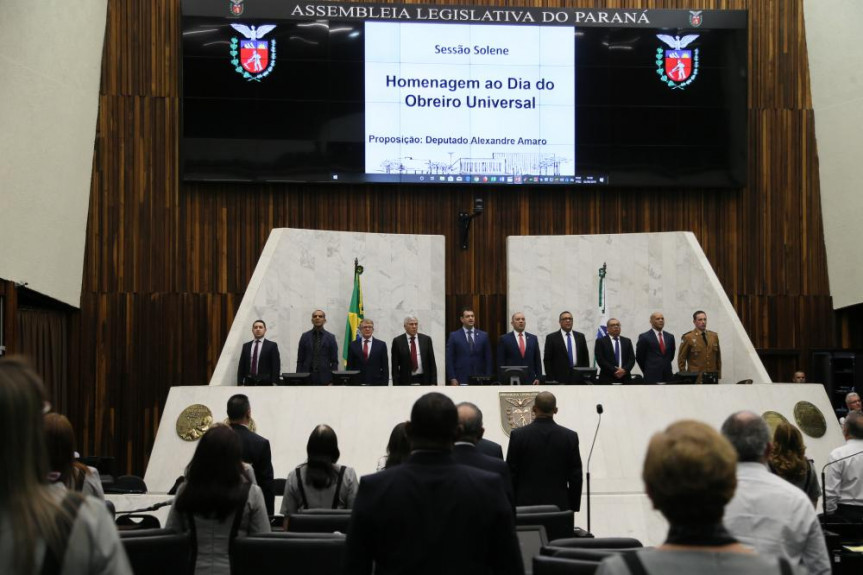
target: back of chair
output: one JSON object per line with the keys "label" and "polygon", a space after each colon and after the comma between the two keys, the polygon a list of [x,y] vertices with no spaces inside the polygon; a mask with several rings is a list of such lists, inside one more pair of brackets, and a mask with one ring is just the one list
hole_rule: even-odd
{"label": "back of chair", "polygon": [[121,540],[131,565],[134,574],[185,575],[190,575],[194,569],[190,533],[177,534],[170,531],[146,536],[129,536],[121,532]]}
{"label": "back of chair", "polygon": [[569,559],[575,559],[599,562],[608,557],[622,553],[632,549],[599,549],[576,547],[559,547],[545,546],[540,550],[540,554],[555,557]]}
{"label": "back of chair", "polygon": [[334,532],[347,533],[351,518],[350,514],[327,514],[307,513],[296,513],[288,515],[288,531],[295,532],[332,533]]}
{"label": "back of chair", "polygon": [[140,494],[147,493],[147,486],[142,478],[134,475],[124,475],[116,478],[112,484],[103,486],[105,493],[118,494],[125,494],[136,493]]}
{"label": "back of chair", "polygon": [[533,558],[533,575],[592,575],[599,569],[599,562],[571,559],[566,559],[541,555],[539,555]]}
{"label": "back of chair", "polygon": [[560,511],[559,507],[555,505],[548,504],[546,505],[539,505],[517,506],[516,509],[516,514],[527,514],[549,512],[555,512]]}
{"label": "back of chair", "polygon": [[595,538],[570,538],[554,539],[549,536],[550,541],[547,547],[574,547],[600,549],[627,549],[642,548],[643,546],[639,540],[633,538],[619,537]]}
{"label": "back of chair", "polygon": [[344,537],[328,538],[257,537],[241,537],[235,540],[232,552],[232,575],[258,575],[283,571],[293,573],[306,573],[318,575],[341,575],[344,569],[346,548]]}
{"label": "back of chair", "polygon": [[273,491],[276,496],[279,496],[284,494],[286,483],[286,478],[275,478],[273,482]]}
{"label": "back of chair", "polygon": [[162,526],[159,520],[156,516],[149,514],[142,513],[138,514],[121,514],[115,519],[115,523],[119,531],[138,530],[145,530],[158,529]]}
{"label": "back of chair", "polygon": [[560,511],[544,512],[521,514],[516,514],[516,525],[540,525],[544,526],[549,540],[572,537],[574,525],[574,512],[568,511]]}

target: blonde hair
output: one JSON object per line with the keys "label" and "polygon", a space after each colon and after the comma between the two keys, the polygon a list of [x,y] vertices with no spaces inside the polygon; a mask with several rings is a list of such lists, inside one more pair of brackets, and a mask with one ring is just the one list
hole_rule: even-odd
{"label": "blonde hair", "polygon": [[65,514],[47,486],[48,462],[44,430],[43,413],[46,396],[41,379],[24,359],[12,357],[0,360],[0,436],[7,438],[0,443],[0,508],[7,510],[10,525],[14,526],[13,534],[15,571],[21,573],[36,573],[35,551],[38,540],[44,540],[49,550],[57,557],[62,546],[58,518],[61,514]]}

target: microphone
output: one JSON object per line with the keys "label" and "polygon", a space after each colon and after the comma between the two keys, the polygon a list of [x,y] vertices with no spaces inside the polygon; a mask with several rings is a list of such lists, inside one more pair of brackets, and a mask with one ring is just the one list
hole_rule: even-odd
{"label": "microphone", "polygon": [[829,462],[822,467],[821,475],[822,491],[822,507],[823,515],[826,516],[827,515],[826,504],[826,487],[825,472],[826,468],[844,460],[854,457],[858,455],[863,454],[863,451],[858,451],[858,452],[842,457],[833,461]]}
{"label": "microphone", "polygon": [[587,462],[586,480],[587,492],[587,531],[590,532],[591,528],[591,512],[590,499],[591,495],[590,486],[590,462],[601,422],[601,416],[604,410],[602,404],[596,404],[596,411],[599,417],[590,450]]}
{"label": "microphone", "polygon": [[173,497],[165,501],[159,502],[151,506],[143,508],[125,511],[117,511],[116,514],[118,515],[123,514],[127,514],[143,512],[154,511],[159,509],[174,504],[174,498]]}

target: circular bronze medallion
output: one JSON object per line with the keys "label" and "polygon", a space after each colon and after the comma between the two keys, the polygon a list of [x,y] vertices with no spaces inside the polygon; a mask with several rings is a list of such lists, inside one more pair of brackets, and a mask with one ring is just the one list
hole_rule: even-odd
{"label": "circular bronze medallion", "polygon": [[[249,430],[256,433],[257,429],[256,428],[256,424],[253,418],[250,418],[247,426]],[[230,419],[228,418],[224,418],[226,419],[222,422],[226,425],[230,425]]]}
{"label": "circular bronze medallion", "polygon": [[826,432],[826,421],[822,412],[813,403],[806,401],[800,401],[795,406],[793,411],[796,422],[802,431],[811,437],[818,438],[823,436]]}
{"label": "circular bronze medallion", "polygon": [[778,412],[774,411],[767,411],[762,414],[763,419],[767,422],[770,429],[770,433],[771,439],[775,432],[777,426],[782,422],[787,422],[787,419],[783,415]]}
{"label": "circular bronze medallion", "polygon": [[193,404],[184,409],[179,416],[176,423],[176,430],[179,437],[184,440],[189,441],[196,441],[213,425],[213,418],[211,410],[207,406],[200,404]]}

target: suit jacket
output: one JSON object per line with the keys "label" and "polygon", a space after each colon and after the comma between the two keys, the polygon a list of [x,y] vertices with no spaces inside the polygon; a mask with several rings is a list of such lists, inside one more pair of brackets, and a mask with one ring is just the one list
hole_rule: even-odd
{"label": "suit jacket", "polygon": [[311,383],[317,385],[328,385],[332,379],[332,371],[338,370],[338,346],[334,335],[322,329],[322,337],[320,347],[320,357],[319,372],[313,372],[313,354],[314,348],[313,329],[302,334],[298,346],[296,372],[301,373],[310,373]]}
{"label": "suit jacket", "polygon": [[538,337],[525,331],[525,356],[522,358],[518,343],[518,339],[514,331],[501,336],[498,345],[498,366],[527,366],[529,383],[542,378],[542,365],[540,354]]}
{"label": "suit jacket", "polygon": [[456,463],[482,469],[499,475],[504,482],[504,488],[508,499],[515,511],[515,500],[511,477],[508,465],[503,460],[486,455],[477,449],[475,445],[467,443],[458,443],[453,446],[452,454]]}
{"label": "suit jacket", "polygon": [[488,439],[483,438],[479,440],[476,446],[480,452],[488,456],[503,460],[504,458],[501,445]]}
{"label": "suit jacket", "polygon": [[274,482],[274,473],[271,458],[271,448],[268,440],[253,432],[244,425],[231,423],[230,427],[237,433],[241,441],[242,453],[242,460],[252,465],[256,482],[263,492],[264,500],[268,516],[274,514],[274,501],[275,495],[273,490]]}
{"label": "suit jacket", "polygon": [[368,385],[387,386],[389,381],[389,363],[386,343],[382,340],[372,338],[367,361],[363,356],[363,339],[353,341],[349,344],[347,366],[347,370],[360,370],[360,382]]}
{"label": "suit jacket", "polygon": [[[548,335],[545,341],[544,360],[546,379],[556,381],[560,383],[572,383],[571,368],[565,340],[562,334],[559,330]],[[584,334],[571,330],[574,337],[574,351],[576,355],[576,367],[589,367],[589,355]]]}
{"label": "suit jacket", "polygon": [[[392,360],[392,373],[393,385],[411,385],[411,369],[410,344],[404,333],[394,339],[391,346]],[[416,342],[423,368],[422,379],[422,385],[437,385],[437,374],[435,357],[431,337],[418,332]]]}
{"label": "suit jacket", "polygon": [[[270,383],[275,383],[279,378],[281,374],[280,365],[280,355],[278,346],[275,342],[265,339],[263,339],[259,349],[257,376],[263,379],[269,380]],[[250,375],[251,365],[251,356],[253,340],[243,345],[237,373],[237,385],[241,385],[245,376]]]}
{"label": "suit jacket", "polygon": [[[596,340],[594,354],[596,362],[600,369],[599,374],[599,381],[603,383],[614,382],[629,382],[631,378],[631,371],[635,364],[635,355],[631,339],[621,336],[619,338],[619,343],[622,365],[618,366],[614,351],[614,343],[611,336],[606,336]],[[627,373],[620,379],[613,377],[617,367],[622,367]]]}
{"label": "suit jacket", "polygon": [[678,355],[678,371],[699,372],[697,383],[701,383],[701,373],[705,371],[713,371],[718,372],[721,378],[721,353],[718,335],[716,332],[705,330],[707,342],[705,343],[702,333],[697,330],[693,330],[681,336],[681,343]]}
{"label": "suit jacket", "polygon": [[666,331],[662,331],[666,349],[665,354],[661,354],[657,337],[652,329],[639,335],[636,347],[636,360],[642,371],[645,383],[669,382],[673,377],[672,361],[676,350],[674,336]]}
{"label": "suit jacket", "polygon": [[564,510],[570,509],[577,512],[580,508],[582,485],[582,468],[578,436],[576,432],[559,425],[551,418],[537,418],[529,425],[515,429],[511,432],[506,461],[510,468],[518,506],[530,505],[553,504]]}
{"label": "suit jacket", "polygon": [[514,516],[499,475],[456,463],[449,452],[422,451],[413,453],[403,464],[362,478],[354,504],[347,539],[346,574],[369,575],[374,567],[376,575],[428,575],[444,573],[450,575],[523,574],[523,566],[514,524]]}
{"label": "suit jacket", "polygon": [[453,379],[457,379],[460,384],[468,384],[470,375],[489,376],[493,374],[490,342],[486,332],[474,328],[474,344],[472,352],[463,328],[451,332],[446,345],[446,367],[447,385]]}

